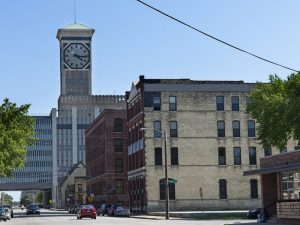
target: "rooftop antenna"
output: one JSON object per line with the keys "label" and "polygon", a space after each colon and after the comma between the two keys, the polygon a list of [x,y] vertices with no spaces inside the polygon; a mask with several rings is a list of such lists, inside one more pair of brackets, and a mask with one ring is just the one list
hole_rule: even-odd
{"label": "rooftop antenna", "polygon": [[76,25],[76,0],[74,0],[74,22]]}

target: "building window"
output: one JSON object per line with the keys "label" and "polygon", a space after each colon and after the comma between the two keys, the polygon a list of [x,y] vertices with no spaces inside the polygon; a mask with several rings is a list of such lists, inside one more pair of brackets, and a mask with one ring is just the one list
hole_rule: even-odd
{"label": "building window", "polygon": [[171,150],[171,165],[178,165],[178,148],[176,147],[172,147]]}
{"label": "building window", "polygon": [[114,132],[123,132],[123,119],[119,118],[115,118],[114,121]]}
{"label": "building window", "polygon": [[247,121],[248,129],[248,137],[255,137],[256,136],[255,131],[255,121],[253,120],[249,120]]}
{"label": "building window", "polygon": [[227,183],[226,179],[220,179],[219,182],[219,195],[220,199],[227,199]]}
{"label": "building window", "polygon": [[226,165],[226,151],[225,147],[219,147],[218,150],[218,157],[219,165]]}
{"label": "building window", "polygon": [[256,159],[256,147],[249,147],[249,164],[251,165],[255,165],[257,164]]}
{"label": "building window", "polygon": [[272,149],[270,148],[266,149],[264,149],[264,156],[266,157],[267,156],[271,156],[272,154]]}
{"label": "building window", "polygon": [[123,159],[115,159],[115,172],[118,173],[123,173]]}
{"label": "building window", "polygon": [[[173,180],[175,180],[170,178],[168,179],[169,181],[169,185],[168,183],[169,189],[169,199],[171,200],[175,200],[175,182],[170,182]],[[165,179],[160,179],[159,183],[160,187],[160,200],[165,200]]]}
{"label": "building window", "polygon": [[161,97],[159,96],[153,96],[153,110],[156,111],[160,111],[161,109]]}
{"label": "building window", "polygon": [[115,182],[115,190],[116,194],[123,194],[123,180],[121,179],[116,179]]}
{"label": "building window", "polygon": [[251,198],[254,199],[258,198],[258,184],[257,179],[251,179],[250,182],[250,188],[251,194]]}
{"label": "building window", "polygon": [[176,96],[169,96],[169,111],[176,111],[177,109],[177,103]]}
{"label": "building window", "polygon": [[224,111],[224,96],[216,96],[216,105],[217,111]]}
{"label": "building window", "polygon": [[287,147],[283,147],[285,148],[280,149],[280,153],[286,153],[287,151]]}
{"label": "building window", "polygon": [[161,121],[154,121],[154,137],[161,137],[162,136],[161,129]]}
{"label": "building window", "polygon": [[114,151],[117,152],[123,152],[123,139],[119,138],[115,138],[114,141]]}
{"label": "building window", "polygon": [[233,137],[240,137],[240,121],[233,121],[232,124],[233,133]]}
{"label": "building window", "polygon": [[170,137],[177,137],[178,136],[177,129],[177,121],[170,121]]}
{"label": "building window", "polygon": [[281,198],[284,200],[293,200],[300,199],[300,192],[295,191],[298,189],[299,185],[300,173],[295,171],[296,172],[283,172],[280,174],[281,180]]}
{"label": "building window", "polygon": [[155,165],[162,165],[162,149],[160,147],[156,147],[155,150]]}
{"label": "building window", "polygon": [[241,165],[241,148],[239,147],[235,147],[233,148],[234,160],[234,165]]}
{"label": "building window", "polygon": [[218,137],[225,137],[225,122],[223,121],[218,121],[217,124],[218,133]]}
{"label": "building window", "polygon": [[239,97],[237,96],[233,96],[231,97],[232,111],[239,111]]}

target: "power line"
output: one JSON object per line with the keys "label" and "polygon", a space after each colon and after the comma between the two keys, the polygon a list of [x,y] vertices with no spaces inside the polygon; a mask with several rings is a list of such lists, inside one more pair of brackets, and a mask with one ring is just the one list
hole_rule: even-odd
{"label": "power line", "polygon": [[298,73],[299,71],[283,65],[277,63],[259,56],[247,51],[240,48],[222,40],[215,37],[196,28],[174,17],[152,6],[140,0],[136,0],[140,3],[146,6],[163,15],[177,22],[194,30],[219,42],[237,50],[245,53],[259,59],[264,61],[278,66],[284,68]]}

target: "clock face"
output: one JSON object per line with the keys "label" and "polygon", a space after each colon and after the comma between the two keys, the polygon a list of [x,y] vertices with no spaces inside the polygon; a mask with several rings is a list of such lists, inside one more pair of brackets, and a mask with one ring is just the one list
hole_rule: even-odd
{"label": "clock face", "polygon": [[90,61],[90,52],[89,50],[84,44],[80,43],[71,43],[73,44],[69,44],[64,50],[63,57],[64,57],[64,61],[70,68],[75,69],[83,69]]}

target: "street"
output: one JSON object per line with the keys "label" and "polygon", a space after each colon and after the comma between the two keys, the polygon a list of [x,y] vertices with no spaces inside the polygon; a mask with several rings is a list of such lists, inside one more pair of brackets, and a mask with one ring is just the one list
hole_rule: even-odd
{"label": "street", "polygon": [[[128,218],[118,217],[98,216],[96,220],[86,218],[78,221],[75,214],[69,214],[65,211],[61,211],[41,210],[41,215],[32,215],[28,216],[25,214],[26,210],[14,209],[15,217],[6,223],[10,224],[21,225],[51,225],[55,224],[60,225],[88,224],[102,224],[109,225],[121,223],[123,225],[135,225],[133,224],[142,225],[164,224],[173,225],[171,224],[181,225],[190,225],[194,224],[201,225],[220,225],[238,223],[245,223],[250,221],[248,220],[202,220],[180,219],[172,219],[168,220],[153,218],[144,219],[133,217]],[[2,224],[6,222],[1,221]]]}

